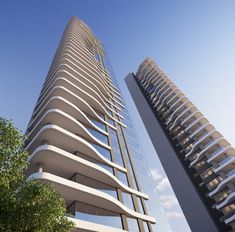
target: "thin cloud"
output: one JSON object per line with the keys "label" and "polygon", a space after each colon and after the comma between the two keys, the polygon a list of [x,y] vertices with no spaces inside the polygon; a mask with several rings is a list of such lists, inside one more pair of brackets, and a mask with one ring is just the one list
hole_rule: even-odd
{"label": "thin cloud", "polygon": [[177,211],[170,211],[166,213],[166,214],[169,219],[176,218],[182,218],[183,216],[183,214]]}
{"label": "thin cloud", "polygon": [[174,206],[178,204],[178,202],[175,196],[171,195],[161,195],[159,196],[161,201],[161,202],[164,207],[164,208],[169,209],[170,209]]}
{"label": "thin cloud", "polygon": [[162,179],[163,177],[159,172],[159,170],[157,169],[150,169],[151,174],[154,180],[154,181],[158,181]]}
{"label": "thin cloud", "polygon": [[170,184],[168,178],[163,176],[158,169],[150,169],[150,172],[152,176],[154,181],[156,182],[156,186],[157,190],[162,191],[170,187]]}
{"label": "thin cloud", "polygon": [[168,177],[164,177],[164,178],[160,180],[156,187],[158,187],[156,188],[160,191],[166,190],[165,189],[170,187],[170,184],[168,179],[166,178]]}

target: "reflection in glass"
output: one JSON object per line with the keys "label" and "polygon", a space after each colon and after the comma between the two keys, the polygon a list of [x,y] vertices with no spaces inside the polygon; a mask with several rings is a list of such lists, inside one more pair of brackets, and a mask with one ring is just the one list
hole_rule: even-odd
{"label": "reflection in glass", "polygon": [[87,115],[90,120],[97,126],[101,129],[105,131],[106,131],[106,125],[102,122],[96,119],[89,115]]}
{"label": "reflection in glass", "polygon": [[120,124],[119,127],[118,127],[121,140],[121,141],[123,148],[124,153],[126,158],[128,167],[131,177],[133,185],[133,188],[137,190],[138,190],[136,182],[133,171],[131,163],[127,149],[126,144],[124,141],[123,135],[122,132]]}
{"label": "reflection in glass", "polygon": [[113,168],[110,166],[95,159],[90,157],[87,155],[80,152],[76,152],[75,155],[86,160],[96,164],[110,172],[112,174],[114,174]]}
{"label": "reflection in glass", "polygon": [[139,232],[140,231],[139,228],[138,224],[136,219],[132,218],[127,218],[127,220],[129,232]]}
{"label": "reflection in glass", "polygon": [[91,145],[102,155],[107,159],[111,161],[111,154],[109,150],[103,147],[102,146],[95,143],[92,143],[91,141]]}
{"label": "reflection in glass", "polygon": [[112,211],[102,208],[93,206],[85,203],[75,201],[68,209],[68,212],[73,214],[74,216],[80,220],[88,221],[91,222],[108,226],[115,227],[121,229],[123,229],[121,217],[121,215]]}
{"label": "reflection in glass", "polygon": [[118,164],[123,167],[124,167],[123,159],[122,156],[119,143],[118,140],[116,131],[110,128],[111,145],[113,151],[114,157],[114,162]]}
{"label": "reflection in glass", "polygon": [[144,228],[145,232],[149,232],[149,229],[146,221],[143,221]]}
{"label": "reflection in glass", "polygon": [[126,173],[120,172],[122,171],[117,171],[118,175],[118,179],[124,184],[127,186],[129,186]]}
{"label": "reflection in glass", "polygon": [[86,176],[79,173],[76,173],[69,179],[73,181],[84,185],[95,189],[103,192],[110,195],[111,196],[117,199],[117,193],[116,188],[113,187],[97,180]]}
{"label": "reflection in glass", "polygon": [[114,121],[110,118],[107,118],[108,123],[114,126],[115,126],[115,125]]}
{"label": "reflection in glass", "polygon": [[89,132],[95,137],[99,140],[106,144],[108,144],[108,140],[107,136],[96,130],[92,128],[87,126],[88,127],[86,127]]}
{"label": "reflection in glass", "polygon": [[140,212],[140,213],[144,214],[144,211],[142,203],[140,197],[136,196],[136,197],[138,204]]}
{"label": "reflection in glass", "polygon": [[133,210],[135,210],[134,207],[134,206],[131,194],[130,194],[126,192],[122,192],[123,204],[127,207]]}

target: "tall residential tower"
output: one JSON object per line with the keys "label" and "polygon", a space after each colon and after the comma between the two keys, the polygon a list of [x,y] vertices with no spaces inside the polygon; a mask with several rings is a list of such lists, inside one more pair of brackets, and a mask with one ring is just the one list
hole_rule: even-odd
{"label": "tall residential tower", "polygon": [[132,73],[126,77],[126,83],[133,98],[150,137],[173,188],[192,231],[198,232],[235,231],[235,150],[230,144],[214,127],[195,106],[167,76],[151,59],[147,58],[140,66],[136,74]]}
{"label": "tall residential tower", "polygon": [[115,80],[108,72],[104,57],[104,50],[100,42],[94,35],[87,25],[74,16],[70,21],[65,30],[37,102],[27,129],[28,140],[26,146],[30,156],[30,166],[27,174],[34,178],[52,183],[61,194],[65,201],[69,217],[76,223],[78,231],[114,232],[129,231],[135,232],[162,231],[171,231],[167,221],[161,213],[162,211],[152,192],[153,181],[149,175],[149,171],[146,165],[146,160],[136,138],[134,130]]}

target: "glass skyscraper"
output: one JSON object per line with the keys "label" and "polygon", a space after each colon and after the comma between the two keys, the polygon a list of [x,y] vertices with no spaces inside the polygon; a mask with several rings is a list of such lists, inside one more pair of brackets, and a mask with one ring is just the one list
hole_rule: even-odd
{"label": "glass skyscraper", "polygon": [[78,231],[117,232],[122,231],[139,232],[157,231],[162,232],[170,231],[170,228],[153,190],[153,181],[148,170],[145,157],[139,143],[115,79],[109,72],[107,67],[103,48],[100,42],[86,24],[74,16],[68,24],[64,32],[38,99],[26,132],[28,137],[26,148],[30,155],[30,165],[28,175],[34,178],[52,183],[57,191],[60,192],[65,201],[69,218],[75,222]]}

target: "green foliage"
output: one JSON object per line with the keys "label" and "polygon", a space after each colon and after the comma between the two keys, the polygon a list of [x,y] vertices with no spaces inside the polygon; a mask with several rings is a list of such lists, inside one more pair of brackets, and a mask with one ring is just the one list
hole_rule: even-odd
{"label": "green foliage", "polygon": [[11,232],[15,231],[20,232],[67,232],[74,228],[74,224],[65,217],[65,212],[66,210],[63,198],[55,191],[51,185],[31,179],[27,181],[24,172],[28,166],[28,155],[24,148],[24,137],[20,131],[16,129],[11,121],[1,118],[0,119],[0,231]]}

